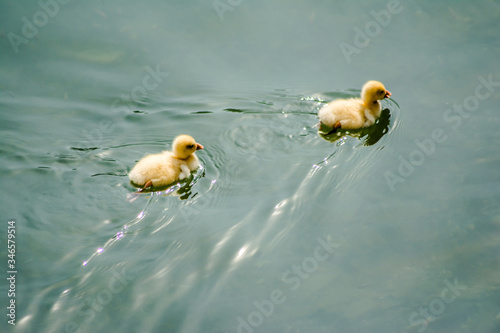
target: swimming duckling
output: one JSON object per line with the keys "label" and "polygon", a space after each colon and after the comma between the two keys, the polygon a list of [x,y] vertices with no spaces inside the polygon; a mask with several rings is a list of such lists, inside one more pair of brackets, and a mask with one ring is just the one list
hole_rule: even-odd
{"label": "swimming duckling", "polygon": [[381,82],[375,81],[368,81],[363,85],[360,98],[343,99],[335,100],[331,102],[318,111],[318,116],[321,123],[334,129],[332,132],[339,128],[346,129],[356,129],[372,126],[380,116],[381,112],[381,105],[379,101],[383,99],[388,98],[392,95]]}
{"label": "swimming duckling", "polygon": [[199,162],[198,158],[195,154],[196,150],[205,149],[202,145],[198,143],[189,135],[179,135],[174,140],[172,145],[173,151],[165,151],[161,153],[148,155],[140,160],[129,173],[129,177],[133,184],[143,187],[140,191],[151,186],[155,187],[168,185],[178,180],[182,180],[188,177],[192,171],[196,170],[199,166]]}

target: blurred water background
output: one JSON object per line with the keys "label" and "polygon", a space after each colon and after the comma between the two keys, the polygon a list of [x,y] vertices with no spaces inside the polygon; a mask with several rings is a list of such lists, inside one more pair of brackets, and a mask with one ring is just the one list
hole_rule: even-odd
{"label": "blurred water background", "polygon": [[[182,1],[0,1],[0,75],[1,267],[8,278],[7,223],[16,221],[16,326],[8,324],[9,280],[1,279],[2,332],[496,332],[500,331],[500,159],[499,143],[500,64],[500,1],[396,1],[200,0]],[[141,156],[170,148],[173,138],[180,133],[192,134],[206,149],[197,153],[204,167],[188,181],[170,190],[143,194],[130,203],[127,196],[134,191],[126,174]],[[316,113],[328,100],[358,95],[364,81],[380,79],[393,94],[393,100],[384,101],[384,118],[373,129],[326,138],[318,133]]]}

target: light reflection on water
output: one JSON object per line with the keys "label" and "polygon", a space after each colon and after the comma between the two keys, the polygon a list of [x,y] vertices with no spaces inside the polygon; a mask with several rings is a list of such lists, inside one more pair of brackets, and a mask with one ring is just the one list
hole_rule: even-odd
{"label": "light reflection on water", "polygon": [[[69,2],[15,54],[11,54],[8,32],[22,33],[23,15],[29,20],[41,7],[6,4],[2,74],[4,90],[0,95],[2,182],[2,209],[17,221],[19,270],[16,332],[102,332],[106,331],[169,332],[237,332],[239,325],[263,332],[496,332],[499,326],[498,288],[499,196],[497,87],[454,132],[443,119],[444,112],[473,92],[480,75],[498,82],[496,33],[500,14],[498,1],[428,4],[402,1],[403,10],[347,64],[338,43],[353,42],[356,26],[364,27],[388,2],[371,1],[361,4],[308,1],[242,2],[220,20],[210,1],[199,1],[193,3],[153,2],[149,5]],[[188,183],[136,196],[126,175],[139,156],[163,150],[179,132],[192,134],[207,148],[198,154],[203,166]],[[395,97],[383,103],[384,115],[374,128],[331,136],[321,135],[316,114],[320,107],[332,99],[358,95],[361,84],[368,79],[382,80]],[[406,158],[439,127],[449,136],[392,190],[383,174],[398,171],[402,158]],[[447,281],[464,287],[451,303],[440,298]],[[144,89],[148,74],[158,66],[164,74],[155,89]],[[318,238],[338,245],[332,255],[322,261]]]}

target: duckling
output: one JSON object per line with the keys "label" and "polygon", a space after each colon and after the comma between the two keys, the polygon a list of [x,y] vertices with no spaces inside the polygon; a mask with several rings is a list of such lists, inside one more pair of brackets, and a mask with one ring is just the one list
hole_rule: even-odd
{"label": "duckling", "polygon": [[199,166],[199,162],[198,158],[195,154],[196,150],[205,149],[202,145],[198,143],[189,135],[179,135],[174,140],[172,145],[173,151],[165,151],[161,153],[148,155],[142,158],[129,173],[129,177],[132,183],[142,187],[141,191],[151,186],[155,187],[168,185],[178,180],[182,180],[188,177],[192,171],[196,170]]}
{"label": "duckling", "polygon": [[363,85],[361,93],[361,98],[342,99],[334,100],[319,110],[318,115],[320,123],[333,128],[333,132],[339,128],[346,129],[356,129],[372,126],[380,116],[381,112],[381,105],[379,101],[386,98],[390,98],[391,94],[380,81],[368,81]]}

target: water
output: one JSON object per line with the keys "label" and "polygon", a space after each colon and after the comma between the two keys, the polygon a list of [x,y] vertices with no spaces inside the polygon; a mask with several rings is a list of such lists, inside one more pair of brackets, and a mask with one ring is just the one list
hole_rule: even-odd
{"label": "water", "polygon": [[[2,194],[1,263],[6,277],[8,221],[16,221],[16,297],[8,297],[9,281],[2,281],[3,332],[497,332],[500,328],[498,269],[500,236],[498,127],[500,1],[385,2],[261,1],[197,1],[185,2],[163,1],[107,3],[102,1],[72,2],[42,8],[39,3],[1,2],[0,102]],[[206,149],[198,153],[204,169],[172,190],[143,194],[131,202],[127,173],[141,156],[166,149],[179,133],[192,134]],[[323,137],[318,133],[316,112],[329,99],[357,95],[362,84],[369,79],[381,80],[393,94],[393,100],[384,102],[384,117],[375,128],[336,137]],[[16,299],[15,327],[6,322],[10,299]],[[36,31],[25,26],[27,20],[38,24]]]}

